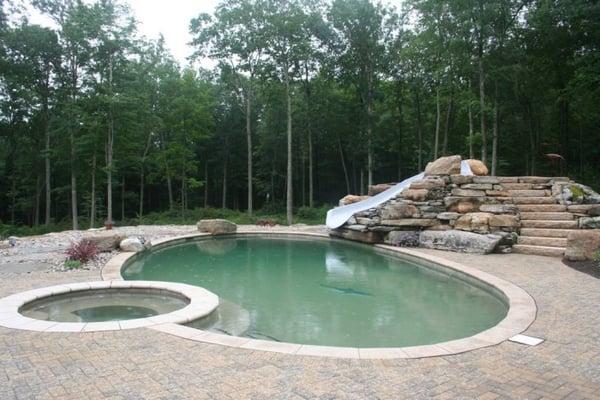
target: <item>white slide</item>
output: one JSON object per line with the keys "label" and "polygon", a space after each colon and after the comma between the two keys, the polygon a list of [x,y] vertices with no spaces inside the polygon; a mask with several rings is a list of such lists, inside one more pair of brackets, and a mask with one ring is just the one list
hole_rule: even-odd
{"label": "white slide", "polygon": [[[326,226],[331,229],[337,228],[343,225],[355,214],[375,207],[393,198],[399,194],[413,182],[424,178],[424,174],[423,172],[412,177],[408,178],[397,184],[387,190],[369,198],[359,202],[343,206],[337,207],[328,211],[326,221]],[[470,167],[466,161],[461,161],[461,175],[469,176],[473,174]]]}

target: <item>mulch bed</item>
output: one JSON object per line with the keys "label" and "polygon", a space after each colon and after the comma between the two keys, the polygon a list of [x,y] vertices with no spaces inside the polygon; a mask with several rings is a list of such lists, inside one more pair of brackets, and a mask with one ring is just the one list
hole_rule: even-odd
{"label": "mulch bed", "polygon": [[594,277],[600,279],[600,267],[596,261],[571,261],[563,259],[563,263],[568,266],[578,271],[585,273]]}

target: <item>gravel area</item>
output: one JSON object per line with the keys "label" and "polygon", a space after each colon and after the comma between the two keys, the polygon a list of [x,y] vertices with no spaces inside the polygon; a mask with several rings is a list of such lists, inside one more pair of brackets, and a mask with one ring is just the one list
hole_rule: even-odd
{"label": "gravel area", "polygon": [[[64,264],[66,259],[65,252],[71,243],[78,242],[86,234],[104,230],[98,229],[56,232],[43,235],[18,238],[16,246],[6,249],[0,249],[0,272],[13,273],[28,273],[34,271],[66,271]],[[112,230],[116,233],[121,233],[127,236],[142,237],[150,241],[163,238],[188,234],[197,232],[196,225],[142,225],[136,226],[117,227]],[[84,265],[79,269],[88,270],[98,270],[111,258],[116,255],[118,251],[99,253],[95,260]],[[312,226],[301,224],[285,227],[294,231],[319,232],[326,232],[325,225]],[[249,230],[255,230],[276,229],[281,227],[266,228],[253,225],[239,225],[240,229]]]}

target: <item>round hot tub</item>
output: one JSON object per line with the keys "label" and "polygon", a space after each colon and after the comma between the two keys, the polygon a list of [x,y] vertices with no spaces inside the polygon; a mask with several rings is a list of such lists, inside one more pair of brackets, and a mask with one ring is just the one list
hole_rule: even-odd
{"label": "round hot tub", "polygon": [[87,331],[128,329],[167,323],[183,323],[209,315],[218,305],[219,301],[217,296],[207,290],[190,285],[164,282],[144,282],[102,281],[97,282],[70,284],[38,289],[0,299],[0,325],[12,328],[40,331]]}

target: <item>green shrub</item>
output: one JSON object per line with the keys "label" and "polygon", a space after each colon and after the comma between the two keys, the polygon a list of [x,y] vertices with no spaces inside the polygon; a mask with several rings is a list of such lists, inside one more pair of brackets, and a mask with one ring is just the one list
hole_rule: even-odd
{"label": "green shrub", "polygon": [[81,261],[77,260],[69,259],[67,259],[64,264],[65,268],[70,269],[77,269],[81,267],[82,265]]}
{"label": "green shrub", "polygon": [[599,268],[600,266],[600,250],[598,250],[595,255],[595,260],[598,265]]}

